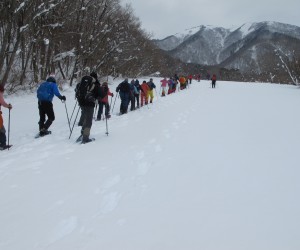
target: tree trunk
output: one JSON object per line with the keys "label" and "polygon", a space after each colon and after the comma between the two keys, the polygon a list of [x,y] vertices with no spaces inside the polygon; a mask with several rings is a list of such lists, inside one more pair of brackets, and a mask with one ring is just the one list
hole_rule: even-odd
{"label": "tree trunk", "polygon": [[18,30],[18,32],[15,45],[10,57],[5,73],[2,80],[2,84],[4,84],[5,85],[8,79],[9,74],[17,51],[18,50],[21,39],[20,33]]}
{"label": "tree trunk", "polygon": [[3,43],[0,50],[0,72],[2,72],[6,56],[8,45],[8,43],[10,35],[12,28],[12,22],[10,22],[9,21],[8,26],[4,35],[3,42]]}
{"label": "tree trunk", "polygon": [[77,57],[76,57],[73,70],[72,75],[71,74],[70,86],[72,86],[75,73],[77,69],[78,59]]}
{"label": "tree trunk", "polygon": [[29,47],[25,63],[22,73],[21,77],[20,78],[20,85],[23,85],[23,82],[25,78],[26,72],[26,71],[30,57],[30,54],[32,50],[32,42]]}

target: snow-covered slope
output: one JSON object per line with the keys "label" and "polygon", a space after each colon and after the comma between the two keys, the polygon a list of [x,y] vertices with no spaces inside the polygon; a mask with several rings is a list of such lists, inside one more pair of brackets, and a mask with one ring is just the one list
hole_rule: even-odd
{"label": "snow-covered slope", "polygon": [[[217,249],[296,250],[300,248],[299,216],[300,204],[298,197],[300,190],[300,162],[298,153],[300,145],[299,118],[300,90],[294,86],[229,82],[217,82],[217,89],[211,89],[208,81],[192,82],[190,89],[162,98],[156,98],[153,104],[122,116],[116,116],[120,102],[117,98],[112,118],[108,122],[109,136],[105,134],[106,126],[104,121],[94,122],[91,132],[96,141],[83,146],[73,142],[81,129],[75,125],[74,133],[70,140],[65,107],[57,98],[54,102],[56,118],[51,128],[54,134],[38,139],[33,138],[37,131],[38,111],[35,93],[5,98],[12,103],[10,141],[14,145],[11,150],[0,152],[0,250],[102,250],[180,250]],[[70,117],[75,103],[73,89],[66,88],[67,106]],[[7,110],[3,110],[6,125],[8,115]],[[159,78],[154,78],[159,93]],[[116,81],[111,89],[115,91]]]}

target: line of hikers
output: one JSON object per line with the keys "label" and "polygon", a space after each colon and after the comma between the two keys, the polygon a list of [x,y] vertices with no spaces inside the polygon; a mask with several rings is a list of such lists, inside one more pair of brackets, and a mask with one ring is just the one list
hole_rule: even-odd
{"label": "line of hikers", "polygon": [[[103,108],[106,121],[111,117],[110,112],[112,100],[114,95],[110,90],[107,82],[100,83],[98,79],[97,73],[91,71],[90,75],[84,76],[76,86],[75,91],[76,103],[72,115],[78,102],[79,107],[72,129],[69,118],[68,119],[71,135],[76,121],[79,110],[81,110],[81,114],[78,125],[82,127],[80,136],[78,137],[77,142],[86,143],[92,141],[90,137],[90,132],[93,120],[98,106],[98,111],[95,120],[98,121],[102,120]],[[140,84],[138,79],[133,79],[129,84],[128,77],[116,87],[117,98],[119,94],[121,100],[120,109],[120,115],[128,113],[129,103],[131,111],[153,102],[154,96],[154,90],[158,94],[152,78],[147,82],[145,80]],[[39,136],[44,136],[52,132],[48,130],[55,119],[55,116],[52,102],[55,94],[64,104],[67,98],[59,92],[54,76],[50,75],[45,82],[41,83],[37,90],[38,106],[40,119],[39,120]],[[162,97],[180,90],[187,88],[192,82],[193,77],[191,75],[187,77],[175,75],[167,80],[166,76],[160,82],[160,88],[159,92]],[[9,148],[11,146],[6,144],[6,131],[3,122],[1,106],[12,110],[12,105],[6,103],[3,97],[4,87],[0,84],[0,150]],[[216,80],[216,75],[212,76],[212,88],[215,88]],[[111,100],[109,103],[109,96],[111,96]],[[115,104],[116,98],[114,102],[113,109]]]}

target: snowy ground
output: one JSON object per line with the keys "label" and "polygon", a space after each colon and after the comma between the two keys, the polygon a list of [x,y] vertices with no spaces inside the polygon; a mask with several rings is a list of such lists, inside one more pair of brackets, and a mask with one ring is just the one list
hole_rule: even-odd
{"label": "snowy ground", "polygon": [[[11,150],[0,152],[0,250],[100,250],[300,250],[300,203],[299,199],[300,185],[300,159],[298,154],[300,146],[299,114],[300,100],[300,89],[293,86],[249,83],[217,82],[217,89],[211,89],[207,81],[193,82],[190,89],[162,98],[157,98],[153,104],[122,116],[115,116],[119,106],[118,99],[113,114],[108,124],[109,135],[105,135],[106,129],[104,121],[93,123],[91,134],[97,141],[84,145],[74,143],[81,129],[76,126],[70,141],[65,106],[56,97],[54,104],[56,119],[51,127],[52,135],[34,140],[38,127],[38,112],[35,94],[6,97],[6,101],[12,102],[10,142],[14,145]],[[73,89],[66,89],[64,93],[67,97],[67,106],[70,116],[75,103]],[[4,118],[7,125],[8,112],[4,109]],[[160,78],[154,78],[154,82],[158,85]],[[111,89],[115,91],[116,81]]]}

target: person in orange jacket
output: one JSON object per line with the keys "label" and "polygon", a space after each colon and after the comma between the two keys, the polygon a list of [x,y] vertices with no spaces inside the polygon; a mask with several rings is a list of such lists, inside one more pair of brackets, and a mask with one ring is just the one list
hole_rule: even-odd
{"label": "person in orange jacket", "polygon": [[101,87],[101,91],[102,89],[103,93],[106,93],[105,96],[98,101],[99,108],[98,110],[97,119],[96,119],[97,121],[101,120],[102,115],[103,111],[103,106],[105,109],[105,118],[109,119],[111,117],[110,112],[110,108],[109,103],[108,96],[114,96],[112,92],[111,94],[109,87],[108,89],[108,83],[106,82],[104,82]]}
{"label": "person in orange jacket", "polygon": [[186,78],[182,76],[179,78],[180,86],[180,88],[181,90],[185,88],[186,88]]}
{"label": "person in orange jacket", "polygon": [[11,146],[6,144],[6,131],[5,129],[2,115],[1,106],[6,107],[4,108],[12,109],[12,105],[5,102],[3,95],[4,91],[4,86],[2,85],[0,85],[0,150],[3,150],[8,148]]}
{"label": "person in orange jacket", "polygon": [[150,89],[146,81],[144,80],[142,84],[141,85],[141,108],[144,104],[144,101],[146,105],[148,104],[148,100],[149,94]]}

